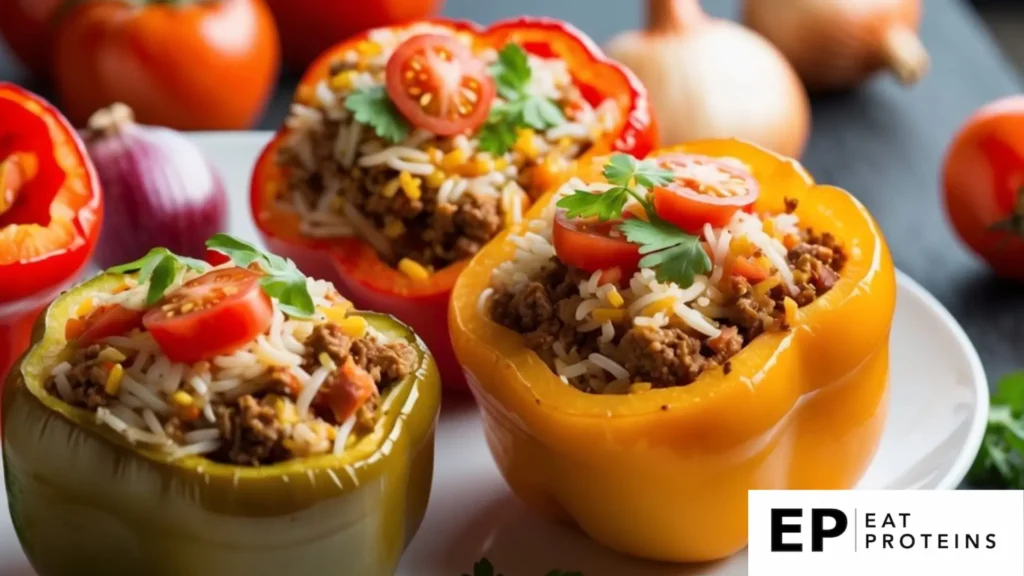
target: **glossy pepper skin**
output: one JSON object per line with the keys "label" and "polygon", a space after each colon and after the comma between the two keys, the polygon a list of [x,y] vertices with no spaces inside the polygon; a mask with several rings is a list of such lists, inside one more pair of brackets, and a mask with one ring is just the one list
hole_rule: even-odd
{"label": "glossy pepper skin", "polygon": [[[701,141],[669,150],[737,158],[749,165],[762,190],[755,209],[782,212],[784,197],[798,198],[801,225],[832,232],[848,247],[849,259],[838,283],[824,296],[798,311],[798,320],[789,332],[760,335],[732,359],[728,376],[719,369],[702,375],[694,384],[622,396],[587,394],[565,384],[522,341],[522,336],[492,322],[478,311],[478,295],[490,284],[491,270],[514,255],[504,235],[485,248],[462,274],[454,290],[450,321],[454,346],[481,410],[487,442],[508,484],[519,497],[543,515],[572,520],[596,541],[630,555],[666,561],[689,562],[725,558],[746,546],[748,489],[838,489],[852,487],[863,474],[877,447],[885,419],[888,382],[888,341],[895,300],[895,279],[890,254],[880,230],[863,205],[841,189],[816,185],[800,165],[748,144],[730,140]],[[534,218],[548,201],[542,199],[532,211]]]}
{"label": "glossy pepper skin", "polygon": [[79,272],[90,258],[99,235],[102,217],[102,199],[97,175],[76,132],[59,112],[43,99],[13,84],[0,83],[0,379],[4,376],[17,357],[27,348],[32,325],[40,312]]}
{"label": "glossy pepper skin", "polygon": [[[333,280],[340,292],[360,307],[392,314],[411,325],[435,354],[446,389],[465,389],[465,382],[451,348],[447,326],[447,310],[451,288],[466,262],[459,262],[439,271],[426,281],[415,281],[385,263],[368,244],[358,239],[317,239],[304,237],[299,231],[299,220],[292,212],[282,210],[275,205],[275,196],[288,180],[275,161],[277,151],[288,136],[290,131],[285,126],[264,151],[256,167],[252,182],[251,205],[257,227],[271,251],[291,257],[307,275]],[[569,62],[569,68],[586,97],[593,99],[613,98],[619,104],[621,123],[609,137],[596,143],[578,162],[614,151],[622,151],[643,157],[656,144],[657,132],[646,90],[631,72],[605,57],[597,46],[577,29],[561,21],[541,18],[520,18],[498,23],[484,30],[469,22],[435,20],[431,22],[474,35],[480,48],[500,47],[511,41],[518,42],[529,52],[548,57],[558,56]],[[331,62],[367,38],[368,32],[335,46],[314,62],[301,81],[298,93],[309,92],[328,75]],[[530,190],[531,196],[536,197],[547,190]]]}
{"label": "glossy pepper skin", "polygon": [[121,282],[120,276],[104,275],[73,289],[51,305],[36,327],[33,347],[10,374],[3,399],[3,454],[10,513],[22,547],[39,576],[106,575],[188,576],[206,574],[249,576],[297,574],[319,576],[394,574],[403,550],[419,526],[425,511],[433,473],[434,430],[439,408],[440,384],[435,364],[422,342],[405,326],[390,317],[372,313],[361,314],[378,330],[411,343],[419,352],[419,368],[385,397],[385,416],[377,431],[339,457],[323,456],[256,468],[229,466],[193,456],[172,463],[156,452],[132,446],[111,430],[98,426],[91,414],[58,401],[42,389],[44,376],[54,366],[56,352],[64,345],[64,321],[87,295],[109,291]]}

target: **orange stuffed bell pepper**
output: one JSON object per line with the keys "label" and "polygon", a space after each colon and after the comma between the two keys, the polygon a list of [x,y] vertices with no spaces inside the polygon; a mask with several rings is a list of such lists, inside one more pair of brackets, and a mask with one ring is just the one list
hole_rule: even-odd
{"label": "orange stuffed bell pepper", "polygon": [[29,344],[32,326],[41,309],[74,279],[89,259],[99,235],[102,212],[100,188],[95,171],[76,132],[58,111],[37,96],[13,84],[0,83],[0,379]]}
{"label": "orange stuffed bell pepper", "polygon": [[799,164],[744,142],[713,140],[662,150],[642,162],[617,154],[562,188],[537,202],[524,221],[485,247],[460,276],[453,293],[450,322],[454,347],[482,412],[486,438],[504,478],[519,497],[543,515],[575,521],[590,537],[618,551],[649,559],[686,562],[722,559],[745,547],[747,536],[747,492],[751,489],[840,489],[855,486],[875,452],[885,420],[888,379],[888,341],[895,300],[894,270],[884,237],[865,207],[843,190],[816,184]]}
{"label": "orange stuffed bell pepper", "polygon": [[435,353],[446,386],[464,387],[463,376],[451,351],[446,321],[450,290],[466,261],[507,225],[517,222],[532,200],[562,182],[582,160],[615,151],[646,155],[657,137],[645,89],[629,71],[606,58],[591,41],[570,25],[550,19],[520,18],[482,29],[466,22],[432,21],[372,30],[336,46],[314,63],[304,76],[288,119],[261,157],[252,180],[252,208],[257,225],[272,250],[290,256],[307,273],[334,278],[340,291],[360,306],[373,306],[412,325]]}

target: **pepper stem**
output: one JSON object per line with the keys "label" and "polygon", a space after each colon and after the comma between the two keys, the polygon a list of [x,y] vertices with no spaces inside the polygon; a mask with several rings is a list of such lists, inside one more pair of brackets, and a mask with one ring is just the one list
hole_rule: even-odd
{"label": "pepper stem", "polygon": [[706,21],[708,17],[701,7],[699,0],[648,0],[647,9],[647,31],[664,34],[673,33],[678,34],[683,33]]}
{"label": "pepper stem", "polygon": [[930,58],[927,51],[916,32],[903,25],[895,25],[888,30],[884,36],[882,49],[885,60],[889,67],[903,84],[908,85],[915,83],[926,73],[930,65]]}
{"label": "pepper stem", "polygon": [[88,120],[88,128],[92,131],[108,135],[120,133],[127,127],[134,123],[134,114],[129,106],[121,102],[117,102],[106,108],[102,108],[96,111]]}

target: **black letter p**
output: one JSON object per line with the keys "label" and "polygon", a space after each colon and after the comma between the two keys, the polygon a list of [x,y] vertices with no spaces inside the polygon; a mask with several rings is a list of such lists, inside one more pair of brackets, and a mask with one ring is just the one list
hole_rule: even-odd
{"label": "black letter p", "polygon": [[[834,538],[839,536],[846,531],[848,524],[848,520],[846,516],[842,511],[835,509],[812,509],[812,552],[823,552],[823,542],[825,538]],[[828,530],[824,529],[824,519],[827,517],[833,519],[835,526]]]}

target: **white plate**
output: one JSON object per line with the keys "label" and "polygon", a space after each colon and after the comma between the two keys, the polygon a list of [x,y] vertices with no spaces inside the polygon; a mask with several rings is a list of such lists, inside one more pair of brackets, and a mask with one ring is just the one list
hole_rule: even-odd
{"label": "white plate", "polygon": [[[486,555],[505,576],[539,576],[554,568],[581,570],[585,576],[623,575],[703,575],[726,576],[746,574],[746,553],[715,564],[685,567],[637,561],[606,550],[570,527],[552,524],[534,515],[511,496],[491,459],[474,406],[468,402],[446,402],[438,430],[434,486],[427,515],[400,568],[400,576],[455,576],[472,572],[473,562]],[[951,489],[957,487],[974,459],[983,435],[988,409],[988,386],[978,355],[957,322],[934,298],[909,277],[899,273],[897,305],[891,340],[891,392],[889,417],[878,452],[859,487],[877,489]],[[251,166],[268,134],[234,134],[202,134],[195,137],[224,176],[231,191],[231,232],[254,240],[256,236],[249,214],[247,191]],[[33,574],[22,553],[7,515],[0,513],[0,576],[29,576]],[[6,510],[6,493],[0,490],[0,508]]]}

